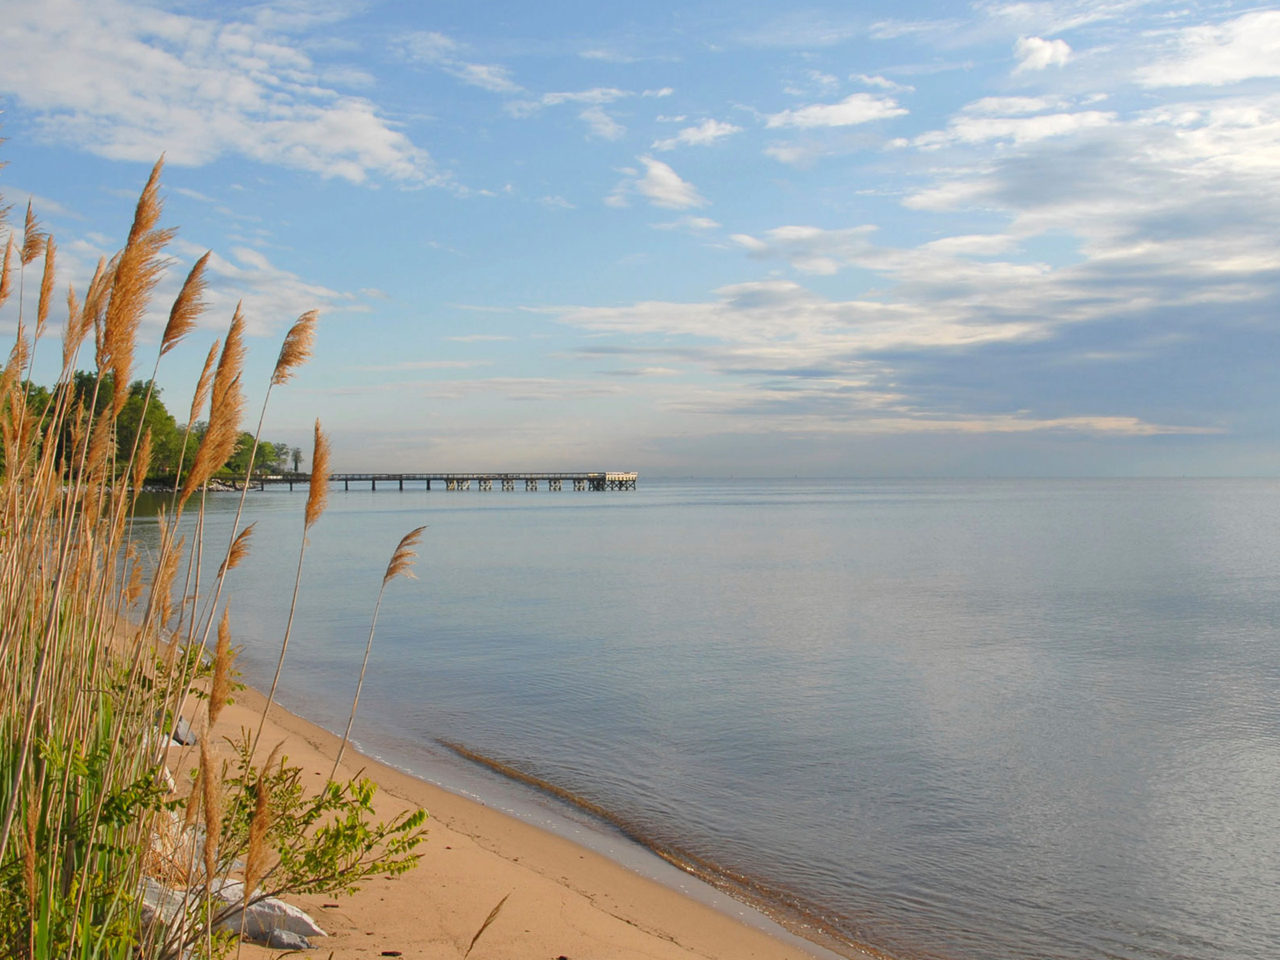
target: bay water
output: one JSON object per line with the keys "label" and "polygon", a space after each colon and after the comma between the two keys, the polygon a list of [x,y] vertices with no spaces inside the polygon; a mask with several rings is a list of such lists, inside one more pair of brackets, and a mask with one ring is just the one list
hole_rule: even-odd
{"label": "bay water", "polygon": [[[657,480],[642,477],[636,492],[483,492],[333,490],[327,511],[312,532],[282,691],[284,704],[338,733],[345,724],[381,576],[398,538],[425,523],[415,581],[393,581],[384,600],[355,731],[361,748],[437,780],[484,793],[486,780],[446,742],[506,764],[608,813],[598,831],[621,831],[738,889],[794,923],[901,958],[1219,960],[1280,956],[1280,482],[1264,480]],[[257,522],[250,557],[231,574],[232,622],[247,683],[268,687],[288,612],[306,492],[250,492],[244,519]],[[238,496],[211,495],[209,545],[224,543]]]}

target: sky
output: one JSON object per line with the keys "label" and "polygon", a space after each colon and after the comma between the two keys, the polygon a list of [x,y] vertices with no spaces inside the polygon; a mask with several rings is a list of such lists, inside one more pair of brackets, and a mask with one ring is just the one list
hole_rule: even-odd
{"label": "sky", "polygon": [[[84,289],[97,261],[124,243],[138,191],[163,153],[164,223],[179,229],[144,332],[137,376],[147,377],[169,305],[193,260],[211,250],[209,308],[188,341],[164,358],[157,381],[181,422],[207,349],[242,300],[251,336],[246,388],[260,404],[284,330],[305,309],[322,311],[314,360],[270,399],[264,436],[308,447],[315,418],[332,437],[338,471],[637,470],[644,476],[1276,476],[1280,471],[1280,7],[1244,3],[1069,0],[1058,2],[667,3],[503,2],[6,0],[0,22],[0,188],[17,226],[28,201],[58,241],[58,286]],[[38,382],[56,378],[56,345],[41,344],[32,373]],[[0,313],[0,338],[16,331],[17,296]]]}

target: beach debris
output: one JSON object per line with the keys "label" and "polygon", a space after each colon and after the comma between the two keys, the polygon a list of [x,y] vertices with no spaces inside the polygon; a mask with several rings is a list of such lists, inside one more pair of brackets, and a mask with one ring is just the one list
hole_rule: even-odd
{"label": "beach debris", "polygon": [[197,734],[193,731],[188,722],[179,716],[175,722],[171,734],[172,740],[183,746],[189,746],[196,745],[199,739]]}
{"label": "beach debris", "polygon": [[[282,949],[310,949],[309,943],[301,947],[284,945],[285,934],[300,938],[328,936],[304,910],[273,897],[269,897],[249,905],[247,909],[233,911],[215,924],[215,929],[241,933],[241,913],[244,913],[243,935],[245,939]],[[228,881],[215,886],[214,894],[227,903],[236,904],[243,900],[243,884],[239,881]]]}
{"label": "beach debris", "polygon": [[184,891],[172,889],[148,877],[144,877],[140,885],[140,902],[142,926],[145,930],[158,924],[169,925],[183,907]]}

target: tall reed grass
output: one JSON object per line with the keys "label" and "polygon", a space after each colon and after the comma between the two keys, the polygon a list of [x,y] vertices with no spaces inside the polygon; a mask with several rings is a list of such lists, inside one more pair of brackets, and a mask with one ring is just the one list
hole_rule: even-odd
{"label": "tall reed grass", "polygon": [[[228,757],[202,736],[197,754],[173,758],[170,734],[180,717],[206,733],[230,696],[234,655],[226,585],[250,545],[252,525],[241,527],[244,493],[226,546],[205,544],[204,510],[209,481],[234,452],[243,417],[244,315],[238,306],[225,337],[210,350],[190,414],[191,425],[207,410],[208,427],[159,515],[157,547],[147,552],[131,535],[139,491],[149,472],[150,435],[141,432],[126,455],[115,441],[143,321],[167,263],[164,252],[175,231],[161,226],[160,161],[142,190],[125,246],[100,264],[83,295],[68,287],[59,374],[46,407],[36,413],[29,403],[31,362],[46,335],[56,281],[56,246],[29,205],[21,226],[13,225],[0,272],[0,307],[16,293],[17,336],[0,378],[0,779],[0,956],[33,960],[213,956],[226,947],[242,907],[228,891],[247,890],[251,900],[286,892],[344,891],[372,873],[398,873],[414,864],[424,813],[374,823],[368,781],[329,782],[317,792],[304,790],[297,772],[247,738]],[[206,254],[190,271],[169,313],[153,369],[195,329],[204,306]],[[316,321],[314,310],[300,317],[285,339],[266,391],[286,383],[310,354]],[[303,542],[323,509],[327,442],[316,422],[315,480],[302,520]],[[77,367],[92,362],[94,393],[86,404],[72,389]],[[178,790],[168,767],[198,769],[195,783]],[[29,290],[38,290],[32,319]]]}

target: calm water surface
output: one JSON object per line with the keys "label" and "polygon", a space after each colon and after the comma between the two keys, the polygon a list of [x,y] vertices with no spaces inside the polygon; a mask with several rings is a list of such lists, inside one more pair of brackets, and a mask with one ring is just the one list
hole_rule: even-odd
{"label": "calm water surface", "polygon": [[[909,958],[1146,958],[1210,960],[1280,956],[1280,483],[1273,481],[642,481],[636,493],[334,492],[309,546],[300,609],[283,684],[285,702],[332,729],[344,723],[382,570],[400,535],[427,522],[416,581],[396,581],[384,603],[356,732],[364,747],[416,765],[462,765],[438,741],[455,741],[579,795],[617,815],[635,833],[749,879],[844,937]],[[287,613],[305,494],[251,494],[247,517],[258,521],[252,558],[233,574],[233,615],[247,681],[267,685]],[[235,498],[218,497],[212,511],[225,527]]]}

